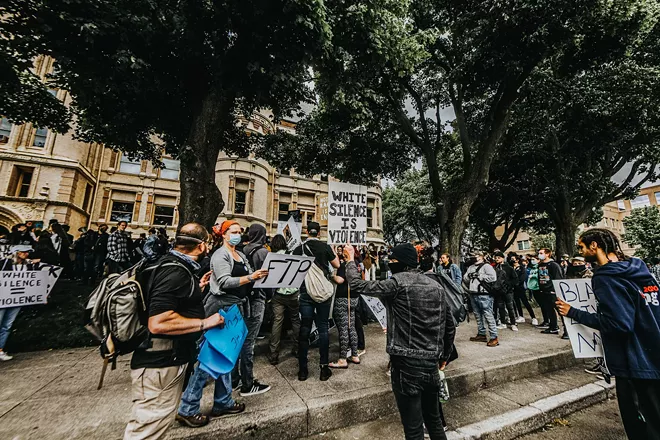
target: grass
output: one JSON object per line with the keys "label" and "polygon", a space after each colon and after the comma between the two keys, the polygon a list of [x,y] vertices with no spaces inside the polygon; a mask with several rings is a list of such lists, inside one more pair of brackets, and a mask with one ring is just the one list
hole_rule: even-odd
{"label": "grass", "polygon": [[36,306],[23,307],[13,325],[6,349],[9,353],[19,352],[92,346],[99,345],[83,325],[83,309],[92,288],[67,280],[58,280],[50,295],[48,304]]}

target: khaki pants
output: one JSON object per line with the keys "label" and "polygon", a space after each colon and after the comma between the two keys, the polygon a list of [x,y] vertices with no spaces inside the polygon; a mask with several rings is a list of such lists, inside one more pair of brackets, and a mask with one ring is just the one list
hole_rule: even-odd
{"label": "khaki pants", "polygon": [[123,440],[150,439],[158,439],[164,436],[174,420],[181,397],[184,380],[186,365],[172,367],[160,368],[143,368],[131,370],[132,384],[132,397],[133,403],[131,419],[126,428]]}

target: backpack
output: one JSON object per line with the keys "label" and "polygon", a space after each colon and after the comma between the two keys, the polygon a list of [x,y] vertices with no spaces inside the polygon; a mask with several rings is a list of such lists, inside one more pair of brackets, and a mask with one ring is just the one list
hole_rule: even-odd
{"label": "backpack", "polygon": [[433,279],[441,285],[446,294],[447,302],[456,325],[457,325],[466,320],[468,314],[465,304],[465,296],[462,289],[453,282],[443,271],[439,273],[427,273],[426,275]]}
{"label": "backpack", "polygon": [[182,264],[171,260],[161,259],[157,265],[146,267],[148,261],[142,260],[132,267],[119,274],[112,274],[105,278],[95,290],[91,293],[85,308],[86,321],[85,328],[100,341],[100,353],[104,361],[101,377],[97,389],[101,389],[108,363],[112,361],[112,371],[116,368],[117,357],[132,352],[148,339],[149,335],[147,324],[148,319],[147,306],[149,298],[142,289],[141,282],[146,281],[142,276],[151,271],[148,286],[152,286],[155,275],[159,268],[170,266],[182,266],[191,276],[191,293],[194,289],[195,279],[186,266]]}
{"label": "backpack", "polygon": [[489,282],[483,281],[478,277],[478,275],[481,269],[486,263],[481,263],[483,264],[479,265],[474,273],[475,278],[480,286],[491,296],[495,296],[497,293],[496,285],[495,284],[497,281],[493,283]]}
{"label": "backpack", "polygon": [[[335,291],[335,285],[330,281],[328,279],[325,272],[315,263],[311,265],[311,266],[305,277],[305,284],[307,292],[313,301],[320,303],[325,302],[333,296]],[[307,255],[314,257],[313,253],[309,249],[306,244],[303,244],[302,251],[304,256],[306,247],[311,255]]]}

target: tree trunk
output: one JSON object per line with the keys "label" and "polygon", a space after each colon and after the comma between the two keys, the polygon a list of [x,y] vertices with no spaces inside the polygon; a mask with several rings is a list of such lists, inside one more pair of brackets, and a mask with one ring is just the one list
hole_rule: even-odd
{"label": "tree trunk", "polygon": [[200,110],[194,121],[185,146],[180,155],[181,166],[180,171],[180,183],[181,193],[179,205],[179,227],[187,223],[194,222],[200,223],[209,229],[214,225],[225,204],[220,191],[216,183],[215,169],[222,142],[221,138],[223,115],[226,107],[221,104],[221,99],[215,93],[209,93],[204,99]]}
{"label": "tree trunk", "polygon": [[450,216],[445,229],[447,232],[446,242],[447,240],[447,250],[454,261],[459,262],[461,261],[461,246],[464,235],[467,229],[470,211],[471,207],[476,199],[476,195],[471,197],[470,194],[466,194],[457,205],[456,209],[452,210],[452,215]]}
{"label": "tree trunk", "polygon": [[560,259],[562,255],[567,254],[572,257],[577,252],[575,235],[577,230],[577,226],[575,222],[570,219],[564,219],[564,221],[556,223],[556,250],[555,255],[556,259]]}

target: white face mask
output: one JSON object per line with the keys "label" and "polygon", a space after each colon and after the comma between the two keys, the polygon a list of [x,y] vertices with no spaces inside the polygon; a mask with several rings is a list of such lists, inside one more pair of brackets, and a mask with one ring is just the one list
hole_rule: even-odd
{"label": "white face mask", "polygon": [[545,254],[541,253],[540,252],[538,256],[540,261],[544,261],[547,257]]}

